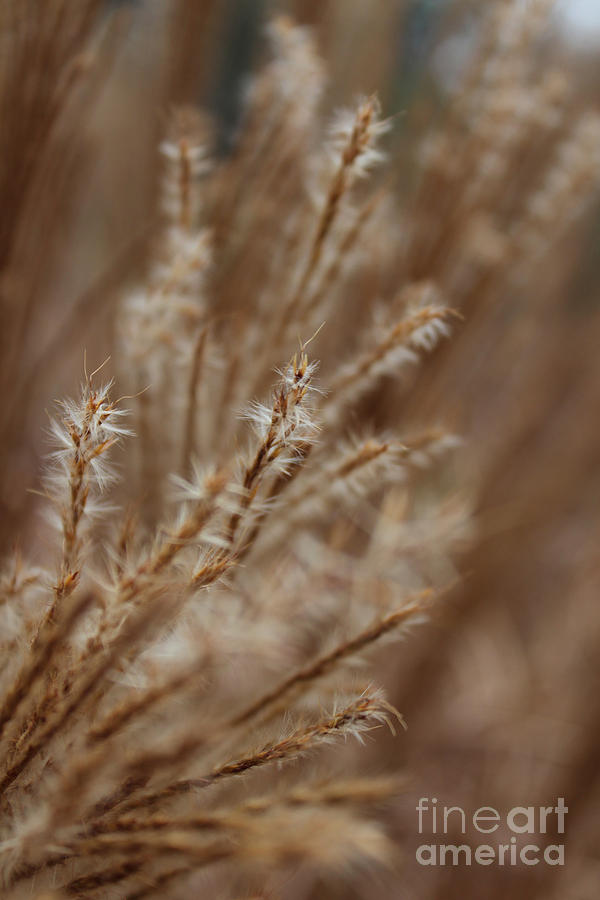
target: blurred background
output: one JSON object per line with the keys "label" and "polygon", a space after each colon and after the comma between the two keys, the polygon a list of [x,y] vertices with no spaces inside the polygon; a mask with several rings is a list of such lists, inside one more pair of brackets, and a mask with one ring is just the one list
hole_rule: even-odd
{"label": "blurred background", "polygon": [[[407,735],[370,745],[371,769],[398,768],[410,774],[411,788],[387,814],[399,847],[395,877],[341,888],[326,883],[315,896],[423,898],[596,898],[600,881],[600,792],[599,543],[600,535],[600,277],[597,131],[585,147],[591,169],[567,185],[555,184],[554,204],[542,214],[534,208],[528,230],[508,232],[513,210],[529,193],[539,165],[565,137],[581,111],[600,112],[600,3],[596,0],[565,0],[543,19],[548,2],[523,2],[534,22],[516,49],[509,42],[495,51],[510,77],[521,60],[528,65],[518,90],[545,85],[559,97],[560,117],[534,147],[526,129],[512,149],[512,162],[460,229],[460,241],[479,261],[476,276],[446,262],[459,228],[454,212],[475,173],[456,124],[466,72],[477,70],[477,55],[500,26],[490,13],[516,4],[476,0],[112,0],[104,0],[57,42],[53,53],[22,59],[4,30],[0,259],[2,303],[1,539],[3,551],[34,527],[28,515],[35,500],[22,491],[36,486],[45,410],[57,397],[74,392],[82,369],[82,347],[93,347],[94,364],[111,352],[114,301],[142,270],[155,219],[158,145],[171,107],[191,103],[211,114],[216,156],[232,153],[249,76],[265,54],[265,22],[282,12],[313,28],[330,76],[324,112],[377,90],[386,115],[395,115],[392,143],[400,224],[436,220],[440,228],[406,276],[445,279],[449,300],[465,316],[453,340],[438,348],[398,413],[405,421],[449,420],[464,439],[456,480],[473,509],[473,535],[459,565],[464,579],[428,625],[388,656],[388,693],[409,722]],[[562,795],[568,806],[565,867],[422,868],[414,860],[417,835],[416,800],[422,796],[467,809],[551,805]],[[422,161],[440,133],[462,173],[445,193],[423,184]],[[525,117],[516,91],[499,112],[504,129]],[[56,118],[49,85],[58,70],[69,114]],[[45,15],[40,4],[27,0],[18,9],[32,20]],[[507,255],[508,238],[518,247]]]}

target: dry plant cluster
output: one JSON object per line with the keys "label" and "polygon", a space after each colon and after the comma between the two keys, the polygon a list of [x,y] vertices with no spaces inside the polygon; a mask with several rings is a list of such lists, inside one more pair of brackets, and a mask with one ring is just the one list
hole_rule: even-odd
{"label": "dry plant cluster", "polygon": [[[49,413],[52,448],[27,530],[32,539],[5,559],[0,587],[2,657],[0,873],[6,896],[138,897],[334,896],[332,885],[352,871],[395,864],[399,854],[376,809],[394,803],[404,783],[396,771],[365,776],[356,744],[380,726],[401,732],[405,721],[377,685],[373,658],[383,643],[396,642],[429,616],[455,582],[457,556],[472,530],[468,504],[455,495],[455,458],[461,444],[449,421],[432,420],[416,376],[421,365],[513,283],[532,284],[541,262],[588,208],[600,173],[600,118],[577,105],[563,72],[538,69],[532,48],[545,29],[550,3],[492,3],[480,29],[480,41],[452,102],[418,147],[407,192],[398,139],[374,94],[333,115],[327,114],[327,73],[310,30],[282,16],[268,26],[269,58],[247,87],[243,117],[231,152],[219,157],[209,116],[189,106],[173,110],[160,147],[159,220],[139,283],[120,288],[111,322],[110,361],[87,339],[82,393]],[[35,185],[62,176],[63,110],[77,116],[101,81],[93,55],[112,52],[111,36],[98,36],[99,4],[87,0],[76,7],[53,1],[34,11],[35,4],[2,2],[2,40],[13,46],[2,72],[2,91],[20,90],[40,133],[26,135],[27,158],[2,158],[2,193],[20,213],[2,238],[4,323],[2,428],[15,430],[26,377],[7,390],[21,361],[35,302],[36,275],[26,303],[10,306],[31,238],[24,224],[36,216]]]}

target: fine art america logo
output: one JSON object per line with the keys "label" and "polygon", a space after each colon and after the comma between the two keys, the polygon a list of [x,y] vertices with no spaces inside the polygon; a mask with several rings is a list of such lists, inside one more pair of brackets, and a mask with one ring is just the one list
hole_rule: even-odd
{"label": "fine art america logo", "polygon": [[[423,843],[417,848],[416,855],[417,862],[424,866],[496,865],[500,866],[537,865],[561,866],[565,864],[563,843],[548,844],[541,836],[551,834],[554,838],[565,833],[565,815],[569,812],[563,798],[559,797],[555,806],[541,807],[514,807],[504,816],[495,808],[484,806],[471,813],[458,806],[438,806],[437,798],[421,798],[416,808],[419,834],[435,836],[438,840],[432,843]],[[471,827],[476,835],[475,840],[465,843],[446,843],[449,835],[471,833]],[[479,835],[495,835],[487,838],[488,843],[476,843]],[[443,844],[440,838],[445,835]]]}

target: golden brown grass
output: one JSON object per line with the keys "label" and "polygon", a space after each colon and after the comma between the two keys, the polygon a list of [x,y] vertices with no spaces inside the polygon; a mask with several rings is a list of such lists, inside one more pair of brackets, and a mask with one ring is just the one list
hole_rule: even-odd
{"label": "golden brown grass", "polygon": [[[242,121],[229,154],[218,154],[209,117],[189,105],[173,110],[159,140],[158,202],[143,260],[136,237],[99,278],[110,325],[83,339],[79,317],[100,304],[98,283],[69,312],[60,344],[49,340],[41,356],[69,352],[85,362],[81,396],[55,406],[49,427],[53,448],[33,506],[13,499],[27,488],[26,465],[16,488],[14,455],[27,433],[25,405],[32,403],[44,306],[35,256],[40,234],[54,225],[71,170],[59,160],[69,133],[87,135],[82,112],[106,77],[122,32],[96,3],[84,2],[78,15],[56,0],[43,16],[4,0],[2,29],[15,42],[2,74],[2,98],[13,118],[22,98],[36,132],[9,131],[0,196],[5,199],[2,297],[7,352],[2,354],[3,418],[6,521],[20,526],[22,548],[8,555],[0,583],[2,642],[0,877],[7,894],[91,897],[328,896],[351,889],[348,873],[395,865],[400,852],[377,812],[406,787],[404,780],[367,764],[371,753],[332,749],[403,718],[372,682],[386,678],[383,645],[404,637],[445,601],[472,526],[467,505],[456,498],[456,390],[499,332],[496,316],[507,293],[536,287],[540,266],[575,232],[595,195],[600,170],[598,117],[573,100],[567,78],[550,71],[541,78],[532,44],[542,34],[549,4],[494,3],[455,99],[414,151],[410,190],[400,189],[396,158],[407,156],[374,94],[333,115],[327,109],[327,73],[312,33],[283,16],[268,25],[269,56],[247,88]],[[188,100],[184,74],[195,66],[165,54],[163,75],[175,98]],[[426,643],[409,682],[416,699],[435,678]],[[181,36],[200,21],[173,2],[171,27]],[[51,61],[43,88],[36,68],[22,75],[33,46],[35,58]],[[472,606],[468,592],[452,609],[458,630]],[[431,375],[420,387],[416,374],[431,355]],[[416,708],[408,689],[401,705]]]}

